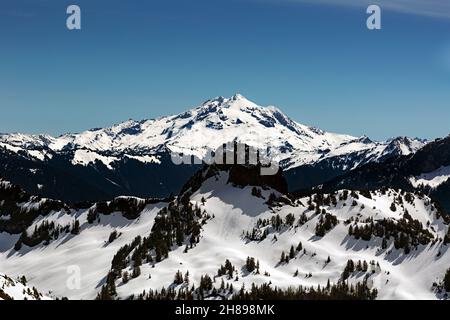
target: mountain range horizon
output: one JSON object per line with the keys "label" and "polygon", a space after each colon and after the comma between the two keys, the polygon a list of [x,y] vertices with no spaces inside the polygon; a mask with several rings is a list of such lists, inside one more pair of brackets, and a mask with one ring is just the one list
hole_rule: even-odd
{"label": "mountain range horizon", "polygon": [[[84,132],[93,131],[103,128],[111,128],[129,122],[142,122],[170,117],[182,114],[196,107],[192,107],[191,109],[186,109],[182,112],[163,115],[156,117],[152,117],[139,119],[129,118],[125,120],[110,124],[104,127],[100,127],[96,126],[82,130],[74,131],[64,131],[57,134],[51,134],[44,130],[40,132],[34,133],[29,133],[22,131],[17,130],[13,130],[9,132],[0,132],[0,136],[4,135],[19,134],[23,134],[29,136],[37,136],[57,138],[67,135],[74,134],[79,134]],[[229,98],[221,95],[205,100],[201,105],[211,101],[226,100],[245,100],[261,108],[275,108],[280,110],[278,106],[272,105],[262,106],[257,104],[250,100],[244,95],[238,92],[237,92]],[[402,137],[406,137],[414,139],[423,141],[424,142],[434,140],[418,136],[396,135],[390,137],[386,139],[371,139],[368,134],[362,134],[357,137],[364,138],[369,138],[374,141],[387,141]],[[308,125],[306,126],[313,128],[320,128],[319,124]],[[295,122],[300,123],[298,119],[294,119]],[[442,137],[437,137],[434,139],[438,139]],[[350,133],[344,133],[346,134],[353,135]]]}
{"label": "mountain range horizon", "polygon": [[[429,142],[425,140],[406,137],[398,137],[379,142],[372,140],[366,136],[357,137],[350,135],[327,132],[315,127],[307,126],[294,121],[275,106],[262,107],[238,93],[229,98],[219,97],[207,100],[198,106],[175,115],[143,120],[128,120],[109,127],[92,129],[74,134],[65,134],[55,137],[48,135],[6,134],[0,135],[0,152],[3,148],[3,167],[0,161],[0,174],[25,188],[28,192],[66,201],[102,200],[121,195],[166,197],[179,191],[183,183],[167,172],[176,173],[186,179],[198,169],[198,165],[181,166],[171,161],[171,154],[182,155],[205,159],[211,150],[215,150],[227,143],[235,142],[247,145],[257,150],[268,150],[267,156],[277,163],[287,177],[291,191],[317,186],[348,171],[372,162],[382,162],[389,158],[414,154]],[[149,187],[146,182],[150,179],[156,183]]]}

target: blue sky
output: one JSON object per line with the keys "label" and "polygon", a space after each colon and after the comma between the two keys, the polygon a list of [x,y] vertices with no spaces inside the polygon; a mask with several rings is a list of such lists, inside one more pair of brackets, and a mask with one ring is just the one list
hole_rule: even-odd
{"label": "blue sky", "polygon": [[[366,27],[366,1],[334,0],[194,0],[110,1],[90,0],[2,0],[0,6],[0,132],[18,132],[59,134],[106,126],[129,119],[143,119],[178,113],[216,96],[230,96],[237,92],[262,105],[276,105],[294,120],[326,130],[381,139],[401,135],[435,138],[449,134],[450,112],[450,6],[443,0],[411,0],[406,8],[403,0],[377,1],[382,7],[382,31],[369,31]],[[77,3],[82,9],[82,31],[66,30],[66,6]]]}

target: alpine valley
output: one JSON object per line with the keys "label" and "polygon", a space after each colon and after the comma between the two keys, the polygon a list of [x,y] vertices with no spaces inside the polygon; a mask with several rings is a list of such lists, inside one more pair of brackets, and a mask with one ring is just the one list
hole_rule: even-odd
{"label": "alpine valley", "polygon": [[[450,137],[431,141],[402,137],[379,142],[362,137],[331,133],[294,122],[275,107],[261,107],[238,94],[230,98],[219,97],[181,114],[152,120],[129,121],[107,128],[53,137],[48,135],[0,134],[0,299],[356,299],[448,299],[450,290],[450,215]],[[242,143],[260,149],[271,149],[275,160],[280,163],[280,170],[273,176],[260,176],[260,165],[173,164],[171,153],[179,153],[202,159],[209,150],[214,150],[229,142]]]}

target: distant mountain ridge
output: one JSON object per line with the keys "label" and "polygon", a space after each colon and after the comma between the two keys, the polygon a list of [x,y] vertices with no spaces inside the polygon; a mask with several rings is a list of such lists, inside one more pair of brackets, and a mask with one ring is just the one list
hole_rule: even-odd
{"label": "distant mountain ridge", "polygon": [[42,160],[56,153],[72,150],[76,151],[72,160],[74,164],[89,164],[94,159],[98,159],[108,166],[118,158],[128,156],[143,162],[158,162],[158,159],[150,156],[164,150],[195,155],[200,158],[204,156],[207,148],[216,149],[223,143],[234,141],[242,142],[252,146],[262,148],[271,147],[279,152],[279,157],[287,169],[301,165],[314,163],[322,159],[364,150],[370,159],[381,158],[390,154],[408,154],[414,152],[425,144],[423,140],[404,137],[395,138],[384,142],[374,142],[365,136],[359,138],[348,135],[329,133],[316,128],[305,126],[293,121],[275,107],[261,107],[250,101],[241,95],[237,94],[230,98],[219,97],[205,102],[200,106],[180,114],[156,119],[139,121],[129,120],[109,128],[89,130],[78,134],[66,134],[56,138],[46,135],[0,134],[0,145],[12,151],[26,151],[33,157]]}
{"label": "distant mountain ridge", "polygon": [[[199,166],[176,167],[170,160],[170,153],[180,153],[202,158],[210,150],[215,150],[226,142],[240,142],[259,149],[268,149],[275,162],[279,162],[286,174],[291,190],[319,184],[367,163],[379,162],[391,157],[415,153],[427,143],[423,140],[401,137],[382,142],[375,142],[364,136],[360,137],[331,133],[297,123],[284,114],[276,107],[262,107],[248,100],[239,93],[230,98],[219,97],[206,101],[199,106],[177,115],[139,121],[129,120],[108,128],[90,130],[77,134],[67,134],[57,137],[46,135],[0,134],[0,175],[24,187],[27,191],[68,201],[91,200],[121,195],[162,196],[178,192],[181,186],[177,174],[186,180]],[[87,185],[87,195],[76,194],[65,180],[80,180],[80,185]],[[144,177],[151,186],[145,186]],[[177,173],[173,179],[171,173]]]}
{"label": "distant mountain ridge", "polygon": [[436,198],[450,212],[450,135],[448,137],[431,142],[415,153],[410,155],[392,158],[387,160],[382,163],[369,163],[334,179],[324,184],[320,188],[326,191],[335,190],[339,190],[343,188],[362,190],[374,190],[383,187],[394,188],[398,188],[409,191],[415,191],[419,190]]}

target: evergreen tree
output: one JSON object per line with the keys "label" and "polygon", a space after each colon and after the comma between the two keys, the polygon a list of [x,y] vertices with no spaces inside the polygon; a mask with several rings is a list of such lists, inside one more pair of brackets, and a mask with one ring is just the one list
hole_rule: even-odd
{"label": "evergreen tree", "polygon": [[285,220],[287,225],[292,226],[294,224],[295,220],[295,216],[291,213],[290,213],[286,216]]}
{"label": "evergreen tree", "polygon": [[280,263],[284,263],[286,259],[286,257],[284,251],[281,253]]}
{"label": "evergreen tree", "polygon": [[109,237],[108,242],[111,243],[116,239],[117,239],[118,234],[116,230],[115,230],[112,232],[111,233]]}
{"label": "evergreen tree", "polygon": [[178,270],[176,274],[175,275],[173,283],[177,285],[179,285],[183,283],[184,281],[182,273]]}
{"label": "evergreen tree", "polygon": [[446,272],[445,276],[444,277],[444,288],[446,292],[450,292],[450,267]]}
{"label": "evergreen tree", "polygon": [[387,241],[388,240],[384,237],[383,236],[382,243],[381,247],[383,250],[387,248],[388,244]]}
{"label": "evergreen tree", "polygon": [[350,225],[348,231],[348,235],[351,236],[353,235],[353,229],[352,225]]}
{"label": "evergreen tree", "polygon": [[261,189],[254,187],[252,189],[252,194],[253,196],[261,198],[262,196]]}
{"label": "evergreen tree", "polygon": [[208,291],[212,290],[213,286],[213,284],[211,278],[206,274],[205,276],[201,276],[200,280],[200,284],[199,286],[200,292],[204,291]]}
{"label": "evergreen tree", "polygon": [[363,261],[362,270],[363,272],[367,272],[368,270],[368,265],[366,261],[365,260]]}
{"label": "evergreen tree", "polygon": [[394,212],[397,210],[396,206],[394,202],[393,201],[390,207],[390,210]]}
{"label": "evergreen tree", "polygon": [[75,235],[78,235],[80,231],[80,224],[78,220],[75,220],[72,225],[72,228],[71,233]]}
{"label": "evergreen tree", "polygon": [[291,246],[289,256],[290,259],[293,259],[295,256],[295,251],[293,246]]}
{"label": "evergreen tree", "polygon": [[342,275],[342,280],[347,280],[351,273],[353,273],[355,270],[355,266],[353,261],[352,260],[348,260],[345,268]]}
{"label": "evergreen tree", "polygon": [[140,276],[141,272],[141,271],[139,266],[135,266],[133,269],[132,276],[132,278],[136,278]]}
{"label": "evergreen tree", "polygon": [[255,260],[253,257],[247,257],[246,264],[246,268],[248,272],[252,272],[256,269],[256,265]]}
{"label": "evergreen tree", "polygon": [[14,246],[14,250],[17,251],[21,250],[22,246],[22,241],[20,237],[17,242],[16,242]]}
{"label": "evergreen tree", "polygon": [[124,284],[128,283],[129,279],[129,273],[126,271],[125,271],[122,276],[122,280]]}

